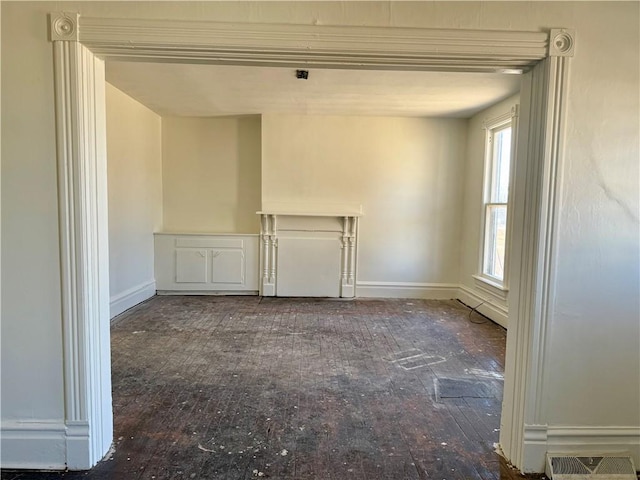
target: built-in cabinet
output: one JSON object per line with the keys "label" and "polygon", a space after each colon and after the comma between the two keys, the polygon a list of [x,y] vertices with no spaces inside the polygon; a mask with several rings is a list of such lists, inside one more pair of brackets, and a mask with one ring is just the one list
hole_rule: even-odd
{"label": "built-in cabinet", "polygon": [[259,289],[258,274],[258,250],[259,236],[246,234],[191,234],[157,233],[154,235],[155,247],[155,259],[156,287],[159,294],[192,292],[197,293],[234,293],[257,294]]}
{"label": "built-in cabinet", "polygon": [[263,296],[345,297],[350,298],[356,295],[356,280],[359,215],[350,213],[304,213],[258,212],[261,217],[261,231],[259,235],[244,234],[154,233],[156,286],[158,294],[185,293],[214,294],[259,294]]}

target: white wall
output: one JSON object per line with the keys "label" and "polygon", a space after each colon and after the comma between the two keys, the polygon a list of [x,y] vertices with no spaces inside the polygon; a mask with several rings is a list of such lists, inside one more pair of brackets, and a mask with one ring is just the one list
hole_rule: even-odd
{"label": "white wall", "polygon": [[508,305],[506,300],[495,294],[489,286],[482,286],[473,276],[479,274],[479,262],[480,248],[482,241],[484,167],[486,132],[484,126],[485,122],[509,113],[514,105],[519,104],[519,95],[515,95],[492,106],[478,113],[469,119],[466,149],[463,214],[461,218],[461,246],[459,282],[462,288],[459,298],[468,305],[474,307],[484,302],[477,310],[505,327],[507,326],[507,315]]}
{"label": "white wall", "polygon": [[25,15],[2,4],[2,39],[1,43],[2,79],[1,105],[2,109],[2,189],[2,279],[1,370],[2,428],[16,420],[56,423],[64,419],[64,398],[63,389],[60,272],[59,259],[57,179],[55,153],[55,128],[53,114],[52,51],[46,40],[46,33],[39,34],[38,25],[45,25],[33,11]]}
{"label": "white wall", "polygon": [[312,204],[362,205],[364,216],[360,219],[358,280],[366,282],[437,283],[457,283],[459,261],[459,217],[461,213],[463,167],[466,136],[466,120],[379,117],[285,115],[263,115],[263,171],[262,204],[289,204],[294,207],[301,202]]}
{"label": "white wall", "polygon": [[[605,426],[630,433],[626,440],[636,442],[640,423],[640,309],[638,293],[640,289],[639,164],[639,7],[637,2],[348,2],[299,2],[263,3],[209,2],[190,5],[183,2],[149,3],[40,3],[2,2],[2,328],[2,421],[33,419],[59,421],[63,416],[59,254],[51,44],[47,42],[46,13],[54,9],[78,11],[83,15],[253,22],[481,29],[545,30],[559,26],[577,29],[576,54],[572,59],[564,161],[560,167],[561,199],[559,224],[553,238],[557,258],[553,267],[557,281],[552,295],[541,397],[543,401],[542,422],[554,427],[573,426],[588,432],[604,432]],[[636,463],[640,465],[640,453],[636,452]]]}
{"label": "white wall", "polygon": [[[640,66],[639,3],[605,3],[576,8],[566,22],[572,21],[578,29],[578,50],[573,61],[567,119],[566,160],[560,172],[562,185],[555,268],[557,284],[552,306],[544,390],[547,394],[543,416],[550,425],[640,425],[640,211],[639,198],[640,164],[639,134],[640,130]],[[636,437],[636,456],[640,450],[640,439]],[[578,398],[589,399],[579,403]]]}
{"label": "white wall", "polygon": [[112,317],[155,294],[153,232],[160,229],[162,224],[162,180],[161,117],[111,85],[107,83],[106,100],[108,175],[109,243],[111,313]]}
{"label": "white wall", "polygon": [[260,209],[261,141],[260,116],[242,116],[238,117],[204,118],[186,117],[164,117],[162,123],[163,187],[163,230],[169,232],[234,233],[259,233],[259,220],[256,212]]}

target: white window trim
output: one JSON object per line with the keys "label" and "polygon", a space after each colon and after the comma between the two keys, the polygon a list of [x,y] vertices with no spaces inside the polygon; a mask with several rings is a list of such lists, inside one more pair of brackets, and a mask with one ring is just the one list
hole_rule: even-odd
{"label": "white window trim", "polygon": [[[477,275],[472,275],[477,285],[496,296],[505,300],[509,290],[510,242],[512,226],[509,215],[513,207],[513,186],[515,182],[515,155],[517,150],[518,120],[519,105],[515,104],[511,107],[510,111],[502,115],[487,120],[482,124],[485,131],[485,143],[483,177],[482,198],[480,214],[480,234]],[[502,281],[489,275],[484,274],[484,264],[486,233],[486,210],[488,189],[493,158],[491,137],[495,131],[509,124],[512,130],[511,141],[509,180],[509,194],[507,202],[507,223],[504,272]]]}
{"label": "white window trim", "polygon": [[494,281],[490,277],[482,276],[477,274],[472,276],[476,287],[480,290],[491,295],[495,298],[502,300],[506,302],[508,295],[509,289],[503,285]]}

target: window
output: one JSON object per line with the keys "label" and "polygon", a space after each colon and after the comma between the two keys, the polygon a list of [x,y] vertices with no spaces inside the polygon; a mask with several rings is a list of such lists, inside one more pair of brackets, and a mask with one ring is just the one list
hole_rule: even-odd
{"label": "window", "polygon": [[510,116],[508,119],[494,122],[488,126],[486,141],[483,232],[483,239],[481,257],[481,277],[490,281],[504,288],[506,284],[505,274],[507,265],[507,226],[510,168],[512,153],[512,120]]}

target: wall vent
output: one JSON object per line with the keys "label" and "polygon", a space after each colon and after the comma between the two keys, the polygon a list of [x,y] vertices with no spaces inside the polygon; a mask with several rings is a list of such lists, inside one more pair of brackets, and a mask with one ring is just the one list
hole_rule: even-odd
{"label": "wall vent", "polygon": [[636,471],[632,459],[624,456],[553,456],[549,455],[547,458],[546,475],[553,480],[637,480]]}

